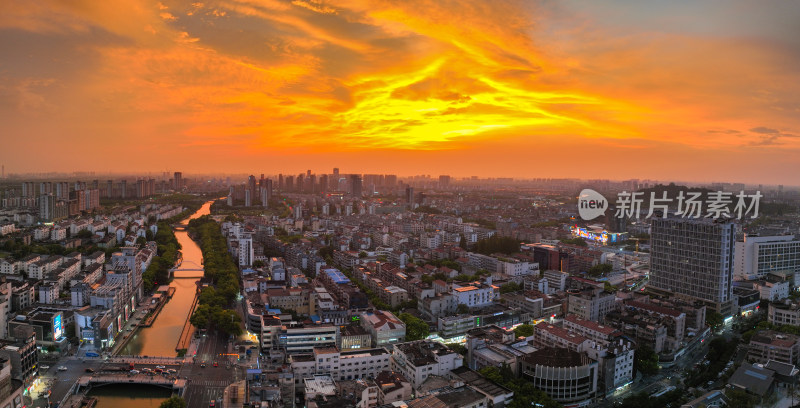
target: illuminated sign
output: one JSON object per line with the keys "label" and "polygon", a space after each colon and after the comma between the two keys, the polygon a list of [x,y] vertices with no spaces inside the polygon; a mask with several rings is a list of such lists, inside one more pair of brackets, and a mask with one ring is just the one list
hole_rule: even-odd
{"label": "illuminated sign", "polygon": [[61,314],[57,314],[54,319],[53,322],[53,326],[54,340],[57,341],[58,339],[62,337],[63,332],[62,321],[62,316]]}

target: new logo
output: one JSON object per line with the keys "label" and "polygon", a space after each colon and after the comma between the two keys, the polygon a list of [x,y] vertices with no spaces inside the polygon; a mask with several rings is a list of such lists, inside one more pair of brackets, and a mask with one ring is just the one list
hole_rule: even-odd
{"label": "new logo", "polygon": [[605,212],[608,207],[608,201],[599,193],[591,189],[583,189],[578,196],[578,211],[581,218],[588,221],[605,214]]}

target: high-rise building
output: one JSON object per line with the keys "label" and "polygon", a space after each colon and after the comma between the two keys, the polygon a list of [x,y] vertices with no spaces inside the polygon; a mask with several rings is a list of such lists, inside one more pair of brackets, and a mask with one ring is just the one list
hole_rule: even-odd
{"label": "high-rise building", "polygon": [[243,236],[238,238],[239,246],[239,267],[246,267],[252,265],[254,255],[254,251],[252,243],[252,237],[248,236]]}
{"label": "high-rise building", "polygon": [[410,186],[407,186],[405,192],[406,201],[409,208],[413,208],[414,200],[414,188]]}
{"label": "high-rise building", "polygon": [[256,179],[254,175],[249,175],[248,180],[247,189],[249,189],[251,193],[251,195],[256,193],[257,192],[256,187]]}
{"label": "high-rise building", "polygon": [[354,175],[350,175],[350,190],[353,197],[361,198],[362,194],[362,180],[360,175],[352,174]]}
{"label": "high-rise building", "polygon": [[271,179],[265,179],[263,185],[261,188],[261,200],[262,206],[267,207],[271,198],[272,198],[272,194],[273,184]]}
{"label": "high-rise building", "polygon": [[393,188],[396,186],[397,182],[397,176],[395,175],[385,175],[384,180],[384,185],[389,188]]}
{"label": "high-rise building", "polygon": [[183,186],[184,186],[181,172],[174,172],[174,182],[175,190],[178,191],[182,190]]}
{"label": "high-rise building", "polygon": [[250,207],[252,204],[252,193],[250,189],[245,189],[245,205],[246,207]]}
{"label": "high-rise building", "polygon": [[651,223],[651,240],[650,277],[648,289],[658,293],[664,293],[691,300],[698,300],[724,316],[729,316],[733,313],[732,284],[734,264],[734,250],[738,225],[726,220],[695,219],[671,217],[669,218],[652,218]]}
{"label": "high-rise building", "polygon": [[440,175],[439,178],[439,187],[442,188],[449,186],[451,179],[452,178],[448,175]]}
{"label": "high-rise building", "polygon": [[[787,272],[794,277],[800,277],[800,242],[793,235],[777,236],[761,236],[745,234],[743,241],[736,242],[735,249],[735,258],[734,277],[744,280],[761,278],[772,272]],[[798,285],[800,281],[794,278],[794,284]]]}
{"label": "high-rise building", "polygon": [[324,174],[321,174],[319,178],[319,186],[318,191],[320,192],[324,192],[328,191],[328,187],[329,179],[328,175]]}
{"label": "high-rise building", "polygon": [[41,195],[39,198],[39,217],[40,221],[45,222],[49,222],[53,221],[54,215],[53,211],[54,211],[56,201],[54,196],[51,193],[46,195]]}

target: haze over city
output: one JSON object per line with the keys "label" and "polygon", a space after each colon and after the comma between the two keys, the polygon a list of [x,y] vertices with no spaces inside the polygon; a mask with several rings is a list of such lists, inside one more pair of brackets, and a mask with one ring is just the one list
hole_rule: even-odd
{"label": "haze over city", "polygon": [[691,3],[542,1],[428,1],[388,2],[297,0],[291,2],[246,0],[197,2],[132,0],[121,2],[6,2],[0,14],[0,121],[2,125],[0,160],[9,172],[76,171],[120,171],[251,172],[255,167],[273,173],[348,166],[359,172],[531,177],[637,178],[794,184],[799,166],[800,60],[800,4],[793,2],[708,1]]}

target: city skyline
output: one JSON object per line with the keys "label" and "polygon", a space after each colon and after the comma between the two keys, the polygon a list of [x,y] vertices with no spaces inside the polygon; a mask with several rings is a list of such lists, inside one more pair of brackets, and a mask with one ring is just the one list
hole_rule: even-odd
{"label": "city skyline", "polygon": [[478,175],[484,177],[627,178],[791,184],[800,165],[798,65],[798,3],[775,3],[769,7],[738,1],[671,5],[618,2],[414,2],[308,1],[156,2],[134,0],[106,5],[93,3],[5,5],[0,21],[1,49],[6,57],[0,64],[0,119],[5,124],[0,159],[8,173],[87,170],[131,172],[171,167],[194,173],[211,170],[232,173],[259,167],[276,172],[308,161],[323,169],[350,162],[367,173]]}

